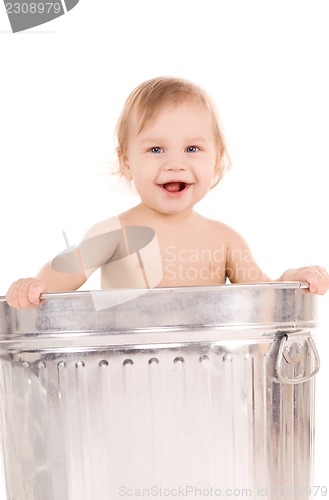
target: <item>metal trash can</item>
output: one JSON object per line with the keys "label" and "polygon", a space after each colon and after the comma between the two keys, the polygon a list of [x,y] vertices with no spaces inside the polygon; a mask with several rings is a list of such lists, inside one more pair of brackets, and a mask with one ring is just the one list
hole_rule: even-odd
{"label": "metal trash can", "polygon": [[[2,441],[8,500],[80,500],[159,497],[238,497],[278,499],[312,498],[313,437],[314,429],[314,376],[320,366],[312,331],[316,325],[316,297],[306,292],[302,283],[266,283],[259,284],[150,289],[136,297],[136,290],[121,290],[48,294],[46,303],[36,308],[17,310],[10,308],[3,298],[0,302],[0,369]],[[94,303],[104,303],[98,311]]]}

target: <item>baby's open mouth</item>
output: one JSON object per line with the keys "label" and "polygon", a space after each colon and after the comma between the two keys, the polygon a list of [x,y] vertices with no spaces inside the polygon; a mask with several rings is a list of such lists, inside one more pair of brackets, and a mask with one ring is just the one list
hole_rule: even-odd
{"label": "baby's open mouth", "polygon": [[162,184],[163,189],[164,189],[167,191],[172,193],[184,191],[183,190],[187,187],[191,185],[184,182],[170,182],[168,183]]}

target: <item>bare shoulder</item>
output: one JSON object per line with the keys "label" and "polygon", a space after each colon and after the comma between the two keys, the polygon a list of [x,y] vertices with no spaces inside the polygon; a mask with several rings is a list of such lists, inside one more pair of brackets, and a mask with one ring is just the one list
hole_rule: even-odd
{"label": "bare shoulder", "polygon": [[96,223],[92,226],[87,231],[84,239],[103,234],[113,232],[117,230],[121,230],[125,226],[130,225],[128,224],[135,225],[141,220],[140,211],[138,205],[124,212],[114,216],[109,217]]}
{"label": "bare shoulder", "polygon": [[222,241],[225,241],[228,247],[242,246],[246,245],[246,243],[242,236],[233,228],[226,224],[220,221],[206,218],[200,215],[199,222],[205,228],[210,231],[215,238],[220,237]]}
{"label": "bare shoulder", "polygon": [[121,225],[120,220],[118,216],[112,216],[100,221],[96,223],[87,230],[84,236],[83,240],[97,236],[109,233],[119,229],[121,229]]}
{"label": "bare shoulder", "polygon": [[234,249],[238,248],[240,249],[249,250],[248,244],[247,243],[243,237],[238,231],[231,227],[223,223],[220,223],[220,230],[225,237],[227,243],[228,249]]}

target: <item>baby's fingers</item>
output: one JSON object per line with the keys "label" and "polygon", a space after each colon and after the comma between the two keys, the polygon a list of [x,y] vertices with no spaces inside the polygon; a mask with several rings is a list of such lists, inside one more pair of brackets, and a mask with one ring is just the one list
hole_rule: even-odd
{"label": "baby's fingers", "polygon": [[317,266],[313,266],[313,267],[305,271],[305,279],[309,284],[309,289],[311,293],[323,294],[327,292],[329,288],[329,275],[325,269]]}
{"label": "baby's fingers", "polygon": [[28,278],[26,279],[22,279],[14,282],[7,292],[6,299],[9,305],[16,308],[24,308],[29,307],[40,304],[40,294],[47,292],[46,286],[41,280],[37,280],[33,278]]}
{"label": "baby's fingers", "polygon": [[28,300],[31,304],[36,305],[40,303],[41,302],[40,295],[48,291],[44,283],[38,280],[38,281],[33,282],[28,288]]}

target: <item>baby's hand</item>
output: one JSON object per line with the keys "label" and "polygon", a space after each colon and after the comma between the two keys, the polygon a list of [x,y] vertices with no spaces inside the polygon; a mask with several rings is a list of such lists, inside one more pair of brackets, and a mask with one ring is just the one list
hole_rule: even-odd
{"label": "baby's hand", "polygon": [[16,308],[22,308],[31,307],[37,305],[42,301],[40,298],[41,294],[47,292],[47,288],[46,284],[42,281],[38,279],[34,278],[24,278],[26,279],[21,279],[13,283],[7,292],[6,299],[9,305]]}
{"label": "baby's hand", "polygon": [[294,281],[309,282],[309,289],[311,293],[323,294],[327,292],[329,288],[329,275],[327,271],[323,268],[319,266],[311,266],[295,269],[291,269],[287,271],[282,275],[281,280],[284,281]]}

